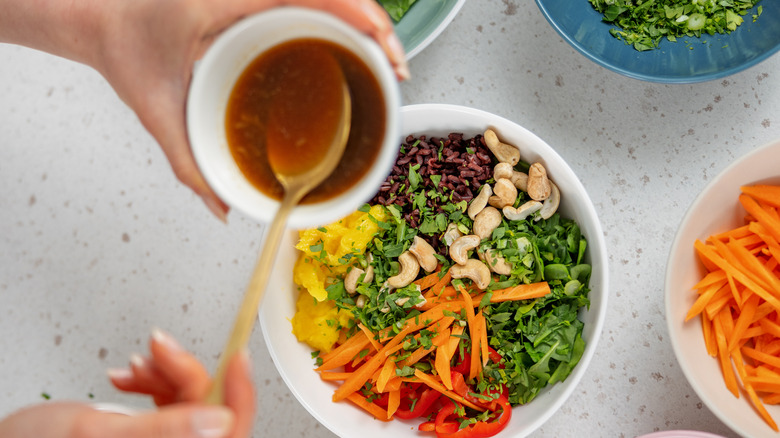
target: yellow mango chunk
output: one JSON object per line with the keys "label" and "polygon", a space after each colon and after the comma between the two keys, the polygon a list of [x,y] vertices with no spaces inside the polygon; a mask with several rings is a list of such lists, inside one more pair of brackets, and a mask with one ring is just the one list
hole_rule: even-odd
{"label": "yellow mango chunk", "polygon": [[338,221],[320,228],[303,230],[299,234],[299,242],[295,247],[310,257],[330,266],[338,266],[350,263],[343,258],[348,254],[362,254],[370,241],[379,231],[379,226],[370,219],[369,215],[379,221],[384,221],[386,217],[385,209],[381,206],[372,206],[368,212],[357,211]]}
{"label": "yellow mango chunk", "polygon": [[323,301],[315,301],[308,293],[301,293],[296,303],[296,312],[292,320],[292,331],[298,340],[307,344],[312,348],[323,353],[329,352],[338,339],[341,327],[347,327],[353,317],[350,311],[337,308],[334,302],[329,300]]}

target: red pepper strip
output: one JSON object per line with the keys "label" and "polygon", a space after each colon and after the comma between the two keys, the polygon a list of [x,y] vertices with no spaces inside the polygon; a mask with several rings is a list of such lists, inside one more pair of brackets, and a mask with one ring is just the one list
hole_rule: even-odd
{"label": "red pepper strip", "polygon": [[374,403],[381,407],[386,408],[387,408],[388,404],[389,397],[389,393],[381,393],[375,400],[374,398]]}
{"label": "red pepper strip", "polygon": [[508,398],[508,390],[506,386],[502,384],[500,392],[497,391],[496,388],[488,388],[479,394],[483,396],[488,397],[492,400],[486,400],[483,398],[470,394],[465,395],[466,400],[470,402],[483,407],[490,411],[495,411],[498,409],[497,405],[502,394],[506,398]]}
{"label": "red pepper strip", "polygon": [[455,371],[464,374],[468,373],[470,370],[470,353],[464,350],[463,359],[459,363],[452,367],[451,366],[451,371]]}
{"label": "red pepper strip", "polygon": [[[428,389],[424,390],[415,404],[412,410],[400,408],[397,409],[394,416],[403,419],[411,419],[426,416],[433,405],[439,398],[441,394],[437,391],[429,387]],[[411,405],[410,402],[407,406]]]}
{"label": "red pepper strip", "polygon": [[453,391],[459,395],[466,398],[469,390],[468,386],[465,381],[463,373],[451,369],[451,379],[453,386]]}
{"label": "red pepper strip", "polygon": [[[490,360],[496,364],[500,363],[502,359],[502,357],[496,350],[489,346],[488,345],[488,350],[489,354],[488,355]],[[499,368],[504,368],[504,364],[500,364]]]}
{"label": "red pepper strip", "polygon": [[[438,436],[443,433],[451,433],[457,431],[458,424],[447,420],[449,417],[455,413],[457,406],[452,400],[446,399],[441,409],[437,414],[435,421],[435,430]],[[454,429],[451,427],[454,425]]]}
{"label": "red pepper strip", "polygon": [[[448,428],[443,423],[440,431],[439,427],[439,416],[437,416],[437,425],[436,430],[438,438],[485,438],[494,436],[503,430],[506,426],[511,418],[512,408],[506,397],[502,394],[499,398],[498,402],[502,408],[502,412],[497,421],[486,422],[482,421],[467,426],[454,432],[447,432]],[[452,409],[454,413],[454,403]]]}

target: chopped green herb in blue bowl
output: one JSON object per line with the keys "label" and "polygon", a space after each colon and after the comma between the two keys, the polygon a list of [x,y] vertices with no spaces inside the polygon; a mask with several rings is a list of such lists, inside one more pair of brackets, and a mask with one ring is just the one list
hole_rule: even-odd
{"label": "chopped green herb in blue bowl", "polygon": [[749,0],[697,0],[696,4],[692,0],[638,2],[637,6],[620,0],[535,0],[541,11],[556,31],[570,44],[589,59],[608,69],[632,78],[661,83],[691,83],[719,79],[756,65],[780,50],[780,2]]}

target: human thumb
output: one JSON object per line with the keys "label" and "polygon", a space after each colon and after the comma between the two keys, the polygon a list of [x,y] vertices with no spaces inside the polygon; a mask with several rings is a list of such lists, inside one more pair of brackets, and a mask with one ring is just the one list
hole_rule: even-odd
{"label": "human thumb", "polygon": [[231,432],[235,421],[232,411],[221,406],[178,405],[163,408],[158,411],[132,416],[128,416],[102,413],[94,416],[90,425],[83,425],[91,429],[89,436],[96,436],[117,438],[227,438]]}

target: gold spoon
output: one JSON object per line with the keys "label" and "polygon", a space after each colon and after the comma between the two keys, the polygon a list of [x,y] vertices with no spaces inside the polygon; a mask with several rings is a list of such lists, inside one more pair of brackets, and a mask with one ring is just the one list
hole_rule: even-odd
{"label": "gold spoon", "polygon": [[[259,308],[281,240],[289,214],[303,197],[327,178],[334,170],[341,159],[348,140],[351,122],[352,106],[348,87],[340,67],[333,57],[329,57],[331,61],[322,63],[318,73],[322,74],[328,64],[333,68],[340,86],[340,96],[337,96],[336,107],[331,109],[339,112],[335,131],[329,144],[322,144],[317,147],[303,147],[303,155],[318,149],[322,152],[302,159],[289,159],[289,150],[283,153],[283,149],[297,146],[283,143],[285,139],[289,139],[291,126],[309,123],[312,120],[300,120],[307,116],[298,115],[298,119],[286,123],[284,118],[291,114],[280,111],[283,115],[272,114],[267,133],[267,147],[269,163],[274,175],[284,188],[284,195],[279,208],[266,233],[265,243],[249,283],[230,336],[221,356],[207,401],[212,404],[223,404],[224,400],[223,394],[225,373],[229,360],[247,345],[258,314]],[[280,99],[285,102],[271,104],[272,109],[278,109],[279,105],[289,104],[290,93],[309,93],[317,91],[299,89],[290,91]],[[326,142],[329,136],[318,136],[320,142]],[[279,155],[288,155],[287,162]]]}

